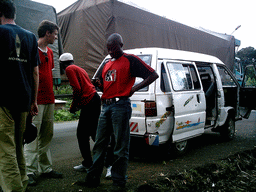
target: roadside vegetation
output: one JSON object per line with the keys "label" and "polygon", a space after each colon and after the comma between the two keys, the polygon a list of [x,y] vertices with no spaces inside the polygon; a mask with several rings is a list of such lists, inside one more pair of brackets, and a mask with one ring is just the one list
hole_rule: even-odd
{"label": "roadside vegetation", "polygon": [[57,99],[59,99],[67,101],[67,102],[63,109],[55,110],[54,113],[54,118],[55,122],[70,121],[78,120],[80,115],[80,111],[79,111],[74,114],[73,114],[69,112],[70,106],[72,102],[72,96],[71,96],[73,92],[72,87],[69,85],[62,85],[58,87],[54,87],[54,95],[58,97],[58,96],[62,95],[67,95],[67,97],[62,97]]}
{"label": "roadside vegetation", "polygon": [[174,175],[170,175],[160,179],[159,178],[157,182],[147,183],[138,187],[136,192],[152,191],[185,192],[197,191],[208,192],[241,192],[256,191],[256,148],[253,149],[237,153],[226,158],[218,161],[214,163],[207,164],[190,170],[185,170]]}

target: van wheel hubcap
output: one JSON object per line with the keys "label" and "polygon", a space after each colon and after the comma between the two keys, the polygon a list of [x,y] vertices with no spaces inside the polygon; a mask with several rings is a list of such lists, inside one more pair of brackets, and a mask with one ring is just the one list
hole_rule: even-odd
{"label": "van wheel hubcap", "polygon": [[183,141],[181,142],[177,142],[176,145],[175,145],[177,150],[181,152],[185,150],[187,146],[187,141]]}

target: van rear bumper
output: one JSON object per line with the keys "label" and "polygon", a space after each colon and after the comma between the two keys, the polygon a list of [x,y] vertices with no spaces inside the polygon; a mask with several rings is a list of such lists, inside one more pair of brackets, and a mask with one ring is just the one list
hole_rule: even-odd
{"label": "van rear bumper", "polygon": [[154,146],[159,146],[159,135],[157,134],[145,133],[147,134],[141,135],[132,134],[130,135],[131,139],[131,142],[136,142],[137,144],[137,142],[141,143],[142,142],[147,145]]}

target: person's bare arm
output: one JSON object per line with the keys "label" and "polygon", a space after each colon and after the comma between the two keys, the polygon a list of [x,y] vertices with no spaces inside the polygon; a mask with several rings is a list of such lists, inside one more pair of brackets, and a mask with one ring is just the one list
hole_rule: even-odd
{"label": "person's bare arm", "polygon": [[33,88],[34,92],[32,98],[33,96],[32,101],[32,102],[30,114],[33,116],[37,115],[38,113],[37,98],[38,91],[39,81],[39,68],[37,65],[35,68],[34,66],[33,77],[33,83],[34,87]]}
{"label": "person's bare arm", "polygon": [[157,73],[154,71],[154,72],[140,83],[136,85],[133,87],[132,88],[130,94],[131,97],[134,93],[135,92],[149,85],[153,82],[159,77]]}

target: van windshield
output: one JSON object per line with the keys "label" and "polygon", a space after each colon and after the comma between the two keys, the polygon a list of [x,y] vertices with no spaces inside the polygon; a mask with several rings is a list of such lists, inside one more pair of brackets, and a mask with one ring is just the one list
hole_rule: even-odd
{"label": "van windshield", "polygon": [[[152,55],[137,55],[138,57],[148,65],[151,66]],[[138,84],[143,81],[143,80],[144,79],[137,77],[135,81],[134,86]],[[138,92],[143,92],[148,91],[148,87],[149,89],[148,85],[147,87],[143,87],[145,88],[139,90]]]}

